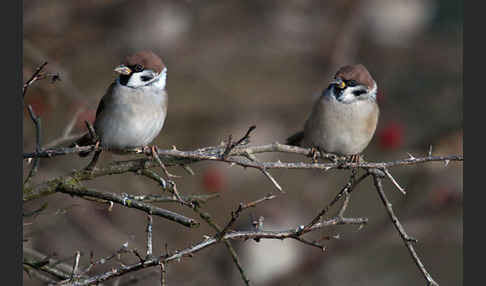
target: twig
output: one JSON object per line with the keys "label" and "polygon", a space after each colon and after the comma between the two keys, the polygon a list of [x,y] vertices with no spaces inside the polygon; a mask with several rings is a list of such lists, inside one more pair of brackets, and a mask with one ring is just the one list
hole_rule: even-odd
{"label": "twig", "polygon": [[285,193],[282,188],[274,178],[265,168],[261,168],[260,170],[273,184],[278,191],[282,193]]}
{"label": "twig", "polygon": [[128,199],[121,195],[108,192],[103,192],[91,189],[86,188],[82,186],[71,185],[65,184],[66,185],[61,184],[57,186],[56,191],[59,192],[81,197],[93,197],[113,202],[126,207],[138,209],[152,215],[160,216],[185,226],[188,227],[196,227],[200,224],[193,219],[189,218],[173,212],[138,201]]}
{"label": "twig", "polygon": [[299,236],[295,236],[294,239],[307,245],[309,245],[317,248],[324,252],[326,249],[326,247],[325,246],[320,244],[316,242],[307,240]]}
{"label": "twig", "polygon": [[154,145],[151,150],[151,155],[158,164],[162,169],[167,178],[175,178],[179,177],[179,176],[169,173],[165,165],[161,160],[158,154],[158,150],[157,146]]}
{"label": "twig", "polygon": [[219,237],[223,237],[232,225],[235,223],[239,216],[242,211],[248,208],[253,207],[265,201],[274,199],[277,196],[273,195],[268,195],[264,197],[246,204],[240,203],[236,211],[232,212],[231,213],[231,218],[230,220],[226,225],[217,235]]}
{"label": "twig", "polygon": [[412,257],[414,261],[422,273],[425,278],[428,282],[428,286],[429,285],[439,286],[438,285],[431,276],[428,272],[418,256],[412,244],[414,242],[416,242],[416,240],[410,237],[405,231],[405,230],[396,216],[392,208],[392,205],[387,198],[384,192],[382,184],[381,178],[375,174],[373,174],[374,183],[377,191],[388,213],[393,224],[399,233],[404,243]]}
{"label": "twig", "polygon": [[167,183],[161,176],[160,176],[155,172],[151,170],[141,170],[141,172],[140,173],[148,178],[153,180],[159,184],[162,188],[163,189],[168,191],[171,192],[182,205],[190,205],[190,203],[186,202],[180,195],[177,189],[175,182],[169,180]]}
{"label": "twig", "polygon": [[[345,186],[344,186],[331,202],[324,207],[308,224],[299,229],[299,233],[304,233],[314,225],[318,223],[320,219],[324,216],[335,203],[341,199],[343,195],[348,196],[356,186],[364,180],[369,174],[367,173],[361,176],[359,179],[355,180],[356,173],[353,170],[353,172]],[[341,216],[347,206],[347,203],[343,204],[343,208],[339,212]]]}
{"label": "twig", "polygon": [[24,83],[23,88],[23,97],[24,99],[27,92],[28,88],[28,87],[34,83],[35,81],[39,79],[39,76],[41,72],[48,63],[46,60],[45,62],[38,67],[29,80]]}
{"label": "twig", "polygon": [[[165,150],[158,150],[159,157],[164,164],[168,166],[184,164],[189,164],[201,161],[221,161],[232,164],[237,164],[243,167],[273,169],[317,169],[322,170],[360,168],[386,168],[400,166],[412,165],[429,162],[440,161],[464,161],[463,155],[433,156],[429,156],[411,159],[411,158],[387,162],[366,162],[362,161],[358,163],[350,162],[315,163],[293,162],[262,162],[247,160],[243,160],[237,156],[245,156],[245,154],[252,154],[276,152],[305,155],[309,153],[311,149],[274,143],[273,144],[254,146],[237,146],[228,154],[227,158],[223,159],[218,154],[223,151],[222,147],[207,147],[191,151],[183,151],[171,149]],[[95,146],[82,146],[84,147],[62,148],[55,148],[43,150],[42,152],[24,153],[23,156],[24,159],[37,157],[46,158],[94,150]],[[142,165],[146,168],[157,166],[157,163],[146,162],[150,159],[134,159],[132,160],[115,162],[118,168],[124,165],[129,168]]]}
{"label": "twig", "polygon": [[[222,239],[214,237],[206,238],[194,245],[174,252],[173,254],[165,255],[145,260],[143,263],[139,262],[131,265],[126,265],[122,267],[113,269],[103,273],[84,279],[80,279],[75,283],[68,284],[65,286],[76,286],[93,285],[117,277],[121,276],[127,273],[136,271],[150,267],[158,266],[162,262],[166,264],[175,261],[180,261],[181,258],[190,256],[206,248],[221,242],[229,240],[268,239],[294,239],[298,234],[294,228],[289,230],[279,231],[239,231],[227,233]],[[369,221],[365,218],[343,218],[335,217],[316,224],[305,232],[309,232],[321,229],[328,226],[337,225],[357,224],[360,225]]]}
{"label": "twig", "polygon": [[[36,153],[38,153],[42,152],[41,147],[41,118],[35,115],[34,110],[33,112],[32,108],[30,104],[27,108],[30,116],[35,126],[36,130],[36,143],[35,147]],[[33,165],[25,181],[24,180],[24,184],[28,184],[33,177],[37,173],[40,160],[40,157],[34,157],[34,160]]]}
{"label": "twig", "polygon": [[161,270],[160,269],[161,275],[161,286],[166,286],[167,276],[167,272],[166,268],[167,268],[165,263],[159,263]]}
{"label": "twig", "polygon": [[148,222],[147,223],[147,231],[146,229],[147,235],[147,253],[146,251],[147,256],[145,257],[149,258],[152,257],[153,253],[152,244],[152,217],[151,215],[147,215]]}
{"label": "twig", "polygon": [[[148,203],[158,203],[156,202],[165,203],[169,202],[172,203],[180,203],[180,200],[173,195],[171,196],[167,196],[155,194],[143,194],[135,195],[127,194],[126,197],[133,200],[136,200]],[[186,202],[196,203],[201,204],[205,203],[209,200],[220,197],[220,193],[215,193],[213,194],[189,195],[181,196],[181,199]]]}
{"label": "twig", "polygon": [[243,142],[249,140],[250,133],[257,127],[255,125],[251,125],[253,126],[250,126],[245,135],[235,143],[232,143],[231,141],[232,137],[230,134],[228,141],[228,143],[224,151],[221,156],[222,159],[225,159],[230,152],[237,146],[239,146]]}
{"label": "twig", "polygon": [[[232,259],[239,272],[241,277],[245,284],[245,285],[249,286],[250,282],[242,266],[238,256],[232,245],[230,241],[224,240],[224,243],[231,256]],[[207,222],[209,226],[210,226],[219,233],[223,231],[220,226],[211,220],[211,216],[210,215],[206,213],[201,211],[197,206],[192,207],[194,211],[199,214],[201,218]],[[219,236],[221,240],[222,240],[222,236]],[[218,236],[218,234],[215,235]]]}
{"label": "twig", "polygon": [[387,169],[388,168],[383,168],[383,170],[384,172],[396,187],[403,195],[406,195],[406,193],[405,189],[401,187],[391,174]]}
{"label": "twig", "polygon": [[97,265],[102,265],[106,263],[116,257],[124,253],[128,253],[129,251],[127,245],[128,244],[124,245],[114,253],[108,256],[104,257],[101,258],[95,261],[93,259],[93,254],[91,251],[90,258],[90,263],[82,272],[82,273],[86,273],[92,269],[92,267],[96,266]]}
{"label": "twig", "polygon": [[80,250],[76,251],[75,258],[71,275],[71,279],[73,279],[77,276],[79,264],[80,254]]}

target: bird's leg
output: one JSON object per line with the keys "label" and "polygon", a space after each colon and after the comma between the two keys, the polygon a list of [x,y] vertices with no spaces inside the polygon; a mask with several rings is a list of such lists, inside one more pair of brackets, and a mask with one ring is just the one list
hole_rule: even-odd
{"label": "bird's leg", "polygon": [[[317,156],[319,152],[320,154],[320,150],[316,149],[318,148],[313,147],[312,146],[308,156],[312,158],[312,162],[314,163],[318,163]],[[322,156],[322,153],[321,154]]]}
{"label": "bird's leg", "polygon": [[[347,157],[346,160],[347,163],[356,164],[358,165],[362,160],[362,159],[360,154],[354,154]],[[358,170],[358,166],[353,166],[352,168],[353,174],[356,174]]]}
{"label": "bird's leg", "polygon": [[95,149],[96,150],[95,152],[92,159],[88,165],[83,169],[91,173],[93,172],[101,154],[102,150],[97,150],[99,147],[100,143],[99,139],[97,142],[96,140]]}
{"label": "bird's leg", "polygon": [[[338,155],[332,154],[327,154],[327,158],[333,163],[337,163],[339,160],[340,159]],[[324,155],[321,151],[321,156],[325,156]]]}

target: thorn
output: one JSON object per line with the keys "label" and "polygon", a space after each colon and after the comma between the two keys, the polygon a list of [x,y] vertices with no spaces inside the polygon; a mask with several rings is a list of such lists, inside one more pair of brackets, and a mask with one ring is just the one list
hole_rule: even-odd
{"label": "thorn", "polygon": [[432,143],[429,147],[428,155],[429,157],[432,156]]}
{"label": "thorn", "polygon": [[401,187],[391,174],[385,167],[383,170],[388,177],[400,192],[404,195],[406,195],[406,193],[405,189]]}
{"label": "thorn", "polygon": [[407,152],[408,156],[409,154],[409,159],[413,160],[416,159],[413,155]]}
{"label": "thorn", "polygon": [[450,161],[451,160],[445,160],[444,163],[445,161],[445,166],[443,167],[447,167]]}
{"label": "thorn", "polygon": [[406,237],[405,240],[410,242],[417,243],[418,241],[418,240],[412,237]]}
{"label": "thorn", "polygon": [[111,212],[113,208],[114,204],[111,200],[109,203],[110,204],[108,208],[108,211]]}

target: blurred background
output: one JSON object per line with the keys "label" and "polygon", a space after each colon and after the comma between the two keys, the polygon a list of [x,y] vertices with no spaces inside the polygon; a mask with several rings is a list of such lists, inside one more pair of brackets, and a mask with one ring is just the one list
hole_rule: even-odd
{"label": "blurred background", "polygon": [[[165,126],[155,142],[161,148],[188,150],[217,145],[229,135],[239,139],[252,124],[258,126],[251,136],[251,144],[283,143],[287,137],[302,128],[316,96],[325,88],[337,69],[342,65],[360,63],[365,65],[378,83],[381,114],[375,137],[364,153],[366,160],[379,162],[426,155],[431,144],[434,155],[463,154],[462,1],[446,0],[421,0],[315,1],[306,0],[188,1],[64,1],[24,1],[23,72],[26,81],[43,61],[48,61],[47,72],[59,72],[62,80],[52,84],[48,80],[38,82],[30,88],[25,100],[42,117],[43,145],[55,145],[70,125],[74,126],[70,135],[85,132],[84,120],[93,120],[98,101],[115,77],[113,69],[126,56],[140,50],[149,49],[160,55],[168,67],[169,110]],[[353,194],[346,216],[369,217],[370,223],[360,230],[353,226],[333,227],[308,236],[315,239],[330,236],[326,252],[292,241],[233,242],[253,285],[424,285],[424,280],[392,225],[370,179],[366,179]],[[451,162],[446,168],[442,162],[392,168],[392,174],[409,193],[403,197],[388,180],[385,187],[397,214],[409,234],[419,240],[416,248],[428,270],[440,285],[463,285],[463,164]],[[48,208],[36,216],[24,219],[24,246],[72,263],[75,251],[80,250],[82,266],[89,263],[90,251],[96,259],[112,254],[124,244],[144,252],[146,215],[141,212],[116,206],[110,213],[105,205],[58,194],[24,204],[24,212],[32,211],[48,201]],[[348,180],[349,171],[275,170],[271,172],[287,193],[244,213],[235,228],[248,230],[252,218],[264,217],[264,230],[292,229],[311,220]],[[252,201],[274,191],[273,186],[260,172],[217,162],[193,164],[194,177],[177,167],[170,168],[170,172],[183,176],[176,181],[182,194],[220,193],[220,197],[207,203],[204,208],[223,226],[240,202]],[[168,285],[243,285],[242,279],[222,243],[168,266]],[[203,221],[199,229],[189,229],[154,216],[154,254],[164,254],[166,242],[170,250],[184,248],[203,239],[203,235],[214,233]],[[150,181],[133,173],[90,180],[87,185],[103,190],[120,193],[160,193],[160,189]],[[72,155],[41,160],[36,182],[63,175],[87,165],[89,160]],[[159,269],[152,268],[109,281],[105,285],[159,285]],[[35,128],[25,111],[23,148],[26,153],[35,149]],[[267,154],[258,156],[262,160],[310,160],[300,156]],[[103,153],[99,165],[128,158]],[[176,205],[160,206],[196,218],[195,214]],[[39,281],[24,274],[24,285],[43,285]],[[94,267],[91,273],[100,273],[119,263]],[[128,256],[121,259],[126,264],[138,260]],[[24,175],[31,168],[24,163]]]}

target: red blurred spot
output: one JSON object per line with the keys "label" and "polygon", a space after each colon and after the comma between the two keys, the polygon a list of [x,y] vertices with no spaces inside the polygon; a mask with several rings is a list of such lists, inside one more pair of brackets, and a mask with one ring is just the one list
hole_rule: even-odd
{"label": "red blurred spot", "polygon": [[448,187],[438,187],[437,189],[433,190],[430,194],[430,196],[429,201],[432,206],[438,208],[442,207],[454,202],[459,201],[461,200],[459,192],[452,189]]}
{"label": "red blurred spot", "polygon": [[89,121],[92,125],[93,124],[95,119],[96,113],[96,111],[92,109],[82,109],[78,114],[76,124],[76,128],[81,129],[86,129],[86,126],[85,121]]}
{"label": "red blurred spot", "polygon": [[206,191],[210,193],[216,193],[222,191],[224,184],[223,176],[219,170],[214,168],[209,168],[203,173],[202,182],[202,183]]}
{"label": "red blurred spot", "polygon": [[402,146],[404,139],[404,133],[405,131],[403,125],[395,122],[392,122],[387,125],[378,133],[379,141],[380,146],[385,149],[392,150],[396,149]]}
{"label": "red blurred spot", "polygon": [[43,116],[50,112],[51,111],[51,107],[49,103],[47,101],[45,97],[41,96],[38,94],[27,94],[25,98],[25,113],[28,117],[27,105],[31,105],[35,115],[38,116]]}

